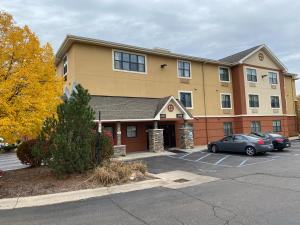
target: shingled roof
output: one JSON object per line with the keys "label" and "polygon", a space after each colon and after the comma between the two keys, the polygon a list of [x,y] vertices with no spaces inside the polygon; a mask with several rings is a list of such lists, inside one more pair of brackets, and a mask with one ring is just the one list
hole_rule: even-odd
{"label": "shingled roof", "polygon": [[251,53],[262,46],[263,45],[259,45],[254,47],[253,47],[240,52],[234,54],[221,59],[219,60],[222,61],[230,63],[237,63]]}
{"label": "shingled roof", "polygon": [[192,118],[192,115],[183,107],[181,103],[172,96],[161,98],[154,98],[132,97],[126,97],[104,96],[97,96],[93,95],[91,98],[90,104],[96,113],[95,118],[98,119],[98,112],[101,111],[101,121],[115,121],[146,120],[155,120],[158,114],[170,99],[173,99],[184,111],[188,116],[188,117]]}

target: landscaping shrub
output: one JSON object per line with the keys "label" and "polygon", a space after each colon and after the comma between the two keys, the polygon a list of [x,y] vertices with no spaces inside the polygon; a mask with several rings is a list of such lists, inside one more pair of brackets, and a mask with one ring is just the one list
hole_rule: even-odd
{"label": "landscaping shrub", "polygon": [[100,136],[100,160],[103,161],[101,162],[106,161],[113,157],[114,152],[113,149],[113,138],[111,133],[106,131],[104,131]]}
{"label": "landscaping shrub", "polygon": [[18,146],[17,151],[17,156],[20,161],[24,164],[29,165],[32,167],[36,167],[41,165],[41,160],[33,155],[32,153],[32,149],[37,142],[36,138],[31,140],[25,141]]}

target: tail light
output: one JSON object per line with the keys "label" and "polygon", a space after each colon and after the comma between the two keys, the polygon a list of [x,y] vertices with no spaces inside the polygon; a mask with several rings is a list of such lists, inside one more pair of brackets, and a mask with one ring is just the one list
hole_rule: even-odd
{"label": "tail light", "polygon": [[257,144],[262,145],[264,144],[264,140],[263,139],[259,139],[257,142]]}
{"label": "tail light", "polygon": [[278,142],[284,142],[284,139],[280,138],[276,138],[275,141]]}

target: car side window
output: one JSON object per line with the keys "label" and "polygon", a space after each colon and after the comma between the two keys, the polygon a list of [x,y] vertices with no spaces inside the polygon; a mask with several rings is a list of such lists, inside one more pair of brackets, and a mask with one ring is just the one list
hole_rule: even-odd
{"label": "car side window", "polygon": [[242,136],[238,135],[234,137],[234,141],[239,142],[247,141],[246,140],[246,138]]}
{"label": "car side window", "polygon": [[233,141],[233,137],[232,136],[228,136],[226,137],[221,141],[226,142],[232,142]]}

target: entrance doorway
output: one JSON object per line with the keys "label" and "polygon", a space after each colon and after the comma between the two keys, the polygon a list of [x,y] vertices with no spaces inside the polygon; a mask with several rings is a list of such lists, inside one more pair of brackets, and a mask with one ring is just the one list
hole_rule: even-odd
{"label": "entrance doorway", "polygon": [[159,124],[159,128],[162,129],[164,129],[163,134],[164,142],[164,146],[165,148],[169,148],[176,147],[176,141],[175,128],[175,124]]}

